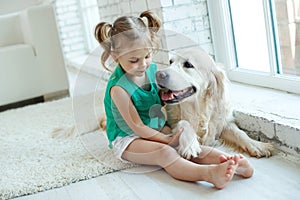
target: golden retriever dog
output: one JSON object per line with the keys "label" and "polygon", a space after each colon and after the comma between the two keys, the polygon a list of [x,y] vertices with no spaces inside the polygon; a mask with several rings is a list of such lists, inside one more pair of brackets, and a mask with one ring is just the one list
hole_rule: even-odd
{"label": "golden retriever dog", "polygon": [[187,158],[194,156],[201,151],[197,142],[203,145],[214,145],[216,140],[220,140],[226,144],[243,151],[254,157],[266,157],[271,156],[273,148],[271,144],[258,141],[252,139],[242,130],[235,124],[229,104],[226,90],[226,86],[228,82],[226,75],[222,68],[216,64],[213,60],[207,53],[200,49],[193,48],[193,49],[182,50],[173,56],[170,61],[170,67],[157,71],[156,76],[156,81],[160,88],[160,94],[162,102],[164,103],[167,117],[167,122],[170,127],[175,130],[182,126],[184,129],[179,141],[180,145],[178,151],[182,155]]}

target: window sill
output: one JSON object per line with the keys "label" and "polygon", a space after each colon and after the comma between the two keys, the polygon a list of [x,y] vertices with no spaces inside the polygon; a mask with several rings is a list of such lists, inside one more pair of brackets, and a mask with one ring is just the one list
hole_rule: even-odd
{"label": "window sill", "polygon": [[299,110],[300,106],[300,95],[283,92],[281,91],[247,85],[235,82],[231,82],[229,88],[232,108],[238,125],[250,134],[260,140],[267,140],[276,143],[280,149],[294,153],[300,154],[300,114]]}

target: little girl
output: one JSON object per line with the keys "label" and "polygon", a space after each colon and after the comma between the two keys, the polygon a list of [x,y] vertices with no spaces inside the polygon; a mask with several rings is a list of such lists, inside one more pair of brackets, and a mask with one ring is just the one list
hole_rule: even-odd
{"label": "little girl", "polygon": [[158,88],[155,82],[156,65],[152,60],[153,52],[159,47],[156,34],[160,28],[161,22],[159,18],[153,13],[149,11],[144,11],[139,17],[125,16],[119,18],[112,24],[104,22],[99,23],[95,29],[95,36],[102,47],[104,51],[101,57],[102,65],[109,70],[106,66],[107,59],[111,56],[118,64],[112,74],[108,82],[104,99],[104,103],[107,119],[106,130],[110,146],[118,158],[123,161],[131,162],[148,165],[160,165],[168,174],[177,179],[187,181],[206,181],[211,183],[217,188],[223,188],[232,178],[235,173],[245,177],[251,177],[253,173],[253,169],[247,159],[241,155],[230,156],[218,150],[205,146],[201,147],[202,151],[198,157],[188,160],[181,157],[174,148],[178,145],[178,140],[182,131],[182,129],[170,136],[171,130],[165,123],[163,116],[156,108],[161,105],[161,101],[158,95]]}

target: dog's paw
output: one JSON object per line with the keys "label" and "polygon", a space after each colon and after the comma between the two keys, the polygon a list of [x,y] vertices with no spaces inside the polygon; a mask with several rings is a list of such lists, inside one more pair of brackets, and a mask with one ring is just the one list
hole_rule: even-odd
{"label": "dog's paw", "polygon": [[264,157],[269,157],[273,155],[274,149],[273,145],[269,143],[265,143],[257,141],[253,141],[247,144],[245,151],[246,150],[250,156],[259,158]]}
{"label": "dog's paw", "polygon": [[186,120],[183,120],[179,121],[175,129],[176,130],[177,130],[182,127],[184,129],[180,136],[179,141],[179,145],[177,148],[178,153],[183,157],[187,159],[190,159],[194,157],[198,157],[201,151],[200,145],[198,141],[198,137],[196,133],[189,123],[190,122],[184,121]]}

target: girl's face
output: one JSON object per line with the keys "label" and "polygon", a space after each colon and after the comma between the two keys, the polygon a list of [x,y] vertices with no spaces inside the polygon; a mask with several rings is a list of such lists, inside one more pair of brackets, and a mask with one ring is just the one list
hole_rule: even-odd
{"label": "girl's face", "polygon": [[151,63],[152,61],[152,51],[151,49],[146,47],[146,45],[134,45],[129,49],[124,49],[122,55],[118,56],[114,53],[112,53],[113,58],[114,56],[115,61],[119,62],[123,69],[128,75],[135,76],[139,76],[139,77],[144,75],[146,70]]}

